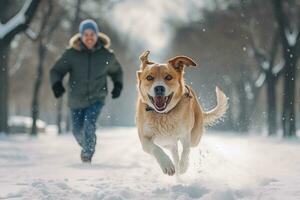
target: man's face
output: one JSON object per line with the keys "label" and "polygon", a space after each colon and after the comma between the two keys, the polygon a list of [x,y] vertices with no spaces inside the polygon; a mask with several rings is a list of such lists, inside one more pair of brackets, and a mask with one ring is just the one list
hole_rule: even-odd
{"label": "man's face", "polygon": [[88,29],[83,32],[82,41],[87,48],[90,49],[94,48],[97,42],[97,37],[96,33],[92,30],[90,29]]}

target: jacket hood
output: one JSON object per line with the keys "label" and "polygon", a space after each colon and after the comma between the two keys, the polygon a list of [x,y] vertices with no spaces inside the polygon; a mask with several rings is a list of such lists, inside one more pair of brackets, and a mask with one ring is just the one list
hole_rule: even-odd
{"label": "jacket hood", "polygon": [[[73,48],[79,51],[81,50],[81,47],[80,42],[81,44],[80,34],[78,33],[76,34],[72,37],[71,38],[69,41],[69,48]],[[111,44],[111,40],[110,39],[107,35],[101,32],[98,33],[98,38],[106,49],[110,49]]]}

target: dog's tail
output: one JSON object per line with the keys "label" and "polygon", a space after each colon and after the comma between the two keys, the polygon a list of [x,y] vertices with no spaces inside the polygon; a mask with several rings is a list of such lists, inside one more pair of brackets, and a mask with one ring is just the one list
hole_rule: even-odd
{"label": "dog's tail", "polygon": [[207,112],[204,112],[204,120],[203,118],[204,125],[208,125],[210,126],[216,123],[225,113],[228,107],[228,99],[224,93],[217,87],[216,88],[217,103],[216,107],[211,110]]}

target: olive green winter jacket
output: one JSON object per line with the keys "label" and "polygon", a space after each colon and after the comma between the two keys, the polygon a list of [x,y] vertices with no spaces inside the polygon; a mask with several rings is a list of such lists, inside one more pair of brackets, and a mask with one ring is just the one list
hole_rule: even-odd
{"label": "olive green winter jacket", "polygon": [[66,74],[69,73],[68,92],[69,97],[68,102],[70,108],[84,108],[98,101],[104,102],[107,95],[107,75],[110,76],[114,83],[118,82],[122,84],[123,80],[123,73],[120,65],[114,54],[110,48],[110,40],[108,36],[102,33],[99,33],[98,41],[95,50],[90,50],[86,49],[81,41],[78,33],[72,37],[69,43],[69,47],[56,62],[50,71],[50,79],[52,87],[57,81],[62,81]]}

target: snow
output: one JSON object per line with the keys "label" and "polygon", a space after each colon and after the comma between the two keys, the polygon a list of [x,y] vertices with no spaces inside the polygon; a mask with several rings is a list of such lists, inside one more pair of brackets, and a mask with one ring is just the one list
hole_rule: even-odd
{"label": "snow", "polygon": [[[8,124],[12,132],[14,132],[18,130],[30,130],[32,126],[32,119],[31,117],[21,116],[10,116],[9,121],[8,119]],[[37,128],[41,130],[46,128],[47,124],[43,121],[37,118],[36,123]]]}
{"label": "snow", "polygon": [[295,45],[297,41],[297,39],[299,32],[298,30],[294,31],[290,31],[286,29],[285,32],[285,36],[288,42],[289,46],[295,46]]}
{"label": "snow", "polygon": [[9,33],[17,27],[22,24],[25,23],[25,14],[31,3],[31,0],[26,0],[24,4],[20,11],[13,17],[7,22],[4,24],[3,25],[0,21],[0,39],[2,39]]}
{"label": "snow", "polygon": [[244,86],[246,93],[246,95],[248,99],[253,99],[254,97],[254,95],[252,91],[252,88],[249,82],[246,82],[245,84],[245,88]]}
{"label": "snow", "polygon": [[92,164],[81,164],[79,157],[79,148],[71,134],[59,136],[48,130],[48,134],[43,134],[36,138],[30,138],[23,134],[10,136],[0,135],[0,199],[81,199],[173,199],[230,200],[241,199],[245,200],[254,199],[291,200],[300,198],[300,141],[284,140],[254,136],[239,136],[232,133],[225,133],[207,132],[203,137],[200,146],[192,150],[188,173],[180,177],[170,177],[163,174],[154,158],[143,152],[137,135],[136,128],[109,128],[97,130],[98,140],[97,151]]}
{"label": "snow", "polygon": [[261,73],[255,83],[256,88],[257,87],[261,87],[262,86],[266,79],[266,74],[265,73]]}
{"label": "snow", "polygon": [[30,27],[26,29],[25,32],[28,37],[32,40],[37,40],[39,36],[38,33],[37,33],[32,29]]}
{"label": "snow", "polygon": [[[8,124],[11,125],[22,126],[31,127],[32,123],[32,119],[31,117],[21,116],[11,116],[9,119],[9,120]],[[43,121],[38,119],[37,122],[36,121],[38,127],[46,127],[46,123]]]}
{"label": "snow", "polygon": [[270,68],[270,64],[269,61],[265,60],[262,62],[262,67],[264,70],[268,70]]}
{"label": "snow", "polygon": [[279,63],[274,66],[272,72],[273,74],[277,74],[284,68],[285,64],[285,63],[282,59]]}

